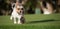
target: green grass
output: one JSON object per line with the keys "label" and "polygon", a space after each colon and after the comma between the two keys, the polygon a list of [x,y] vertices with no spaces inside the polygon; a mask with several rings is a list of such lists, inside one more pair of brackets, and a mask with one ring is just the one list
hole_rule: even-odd
{"label": "green grass", "polygon": [[26,23],[24,24],[13,24],[13,20],[8,19],[11,17],[9,16],[0,16],[0,29],[60,29],[60,14],[52,14],[48,15],[38,14],[31,14],[23,16],[25,17]]}

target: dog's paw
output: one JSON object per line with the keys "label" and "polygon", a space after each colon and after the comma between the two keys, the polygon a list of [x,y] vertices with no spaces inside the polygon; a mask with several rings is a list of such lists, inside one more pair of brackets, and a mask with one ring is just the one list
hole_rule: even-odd
{"label": "dog's paw", "polygon": [[9,19],[12,20],[12,18]]}
{"label": "dog's paw", "polygon": [[13,23],[16,24],[16,22]]}
{"label": "dog's paw", "polygon": [[18,22],[18,24],[23,24],[20,22]]}
{"label": "dog's paw", "polygon": [[21,24],[23,23],[19,23],[17,24]]}

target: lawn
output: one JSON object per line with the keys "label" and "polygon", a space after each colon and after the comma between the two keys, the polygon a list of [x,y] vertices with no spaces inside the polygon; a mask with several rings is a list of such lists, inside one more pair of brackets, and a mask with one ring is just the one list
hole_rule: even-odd
{"label": "lawn", "polygon": [[24,16],[25,18],[26,23],[24,24],[13,24],[13,20],[8,19],[11,17],[9,16],[0,16],[0,29],[60,29],[60,14],[52,14],[48,15],[38,14],[29,14]]}

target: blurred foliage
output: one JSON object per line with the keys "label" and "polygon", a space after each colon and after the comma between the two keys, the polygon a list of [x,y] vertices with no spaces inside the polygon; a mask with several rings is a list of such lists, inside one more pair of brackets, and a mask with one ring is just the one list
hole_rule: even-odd
{"label": "blurred foliage", "polygon": [[[11,7],[11,2],[14,2],[15,4],[16,0],[0,0],[0,15],[1,13],[4,14],[2,12],[6,12],[5,14],[9,15],[8,14],[10,14],[12,10]],[[27,0],[26,4],[24,4],[25,11],[26,10],[32,9],[34,12],[36,7],[40,7],[40,0]],[[8,12],[10,11],[10,13],[7,14],[7,13]],[[31,7],[31,8],[30,9],[30,7]]]}
{"label": "blurred foliage", "polygon": [[30,7],[30,6],[34,9],[35,8],[37,4],[37,0],[28,0],[25,5],[25,8]]}
{"label": "blurred foliage", "polygon": [[2,14],[3,15],[7,15],[11,13],[9,12],[11,8],[11,4],[10,4],[9,0],[0,0],[1,1],[0,4],[0,16]]}

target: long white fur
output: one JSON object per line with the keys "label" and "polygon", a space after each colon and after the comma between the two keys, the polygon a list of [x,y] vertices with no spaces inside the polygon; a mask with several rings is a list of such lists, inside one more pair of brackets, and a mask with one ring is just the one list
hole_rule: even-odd
{"label": "long white fur", "polygon": [[[18,24],[21,24],[20,20],[22,16],[22,14],[18,14],[16,11],[16,6],[15,8],[14,6],[13,11],[10,18],[12,20],[13,17],[14,19],[14,24],[16,24],[17,23],[16,18],[18,18]],[[19,5],[18,8],[24,8],[22,6],[20,7]]]}

